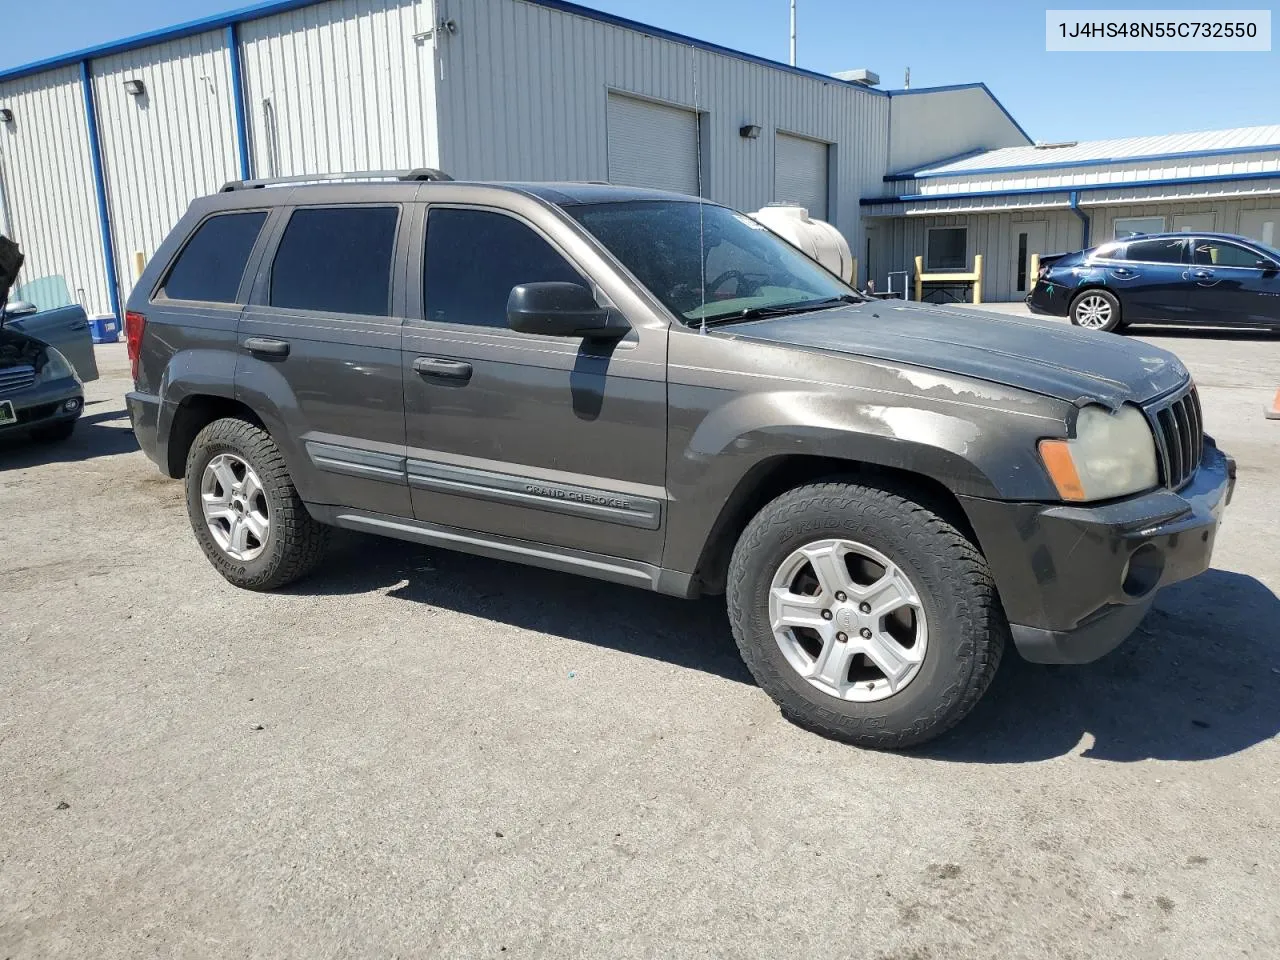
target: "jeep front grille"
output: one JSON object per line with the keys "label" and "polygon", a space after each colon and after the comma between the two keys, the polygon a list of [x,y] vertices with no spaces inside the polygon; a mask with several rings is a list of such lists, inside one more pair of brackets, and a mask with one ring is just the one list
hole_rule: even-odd
{"label": "jeep front grille", "polygon": [[29,365],[20,365],[0,369],[0,395],[16,392],[26,388],[33,384],[35,380],[35,368]]}
{"label": "jeep front grille", "polygon": [[1204,442],[1202,413],[1197,391],[1193,384],[1147,407],[1146,412],[1153,428],[1162,481],[1169,489],[1179,489],[1189,481],[1201,462]]}

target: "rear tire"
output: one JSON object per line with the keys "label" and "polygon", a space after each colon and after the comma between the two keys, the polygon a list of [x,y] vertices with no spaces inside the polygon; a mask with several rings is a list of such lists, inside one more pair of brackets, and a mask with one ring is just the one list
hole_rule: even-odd
{"label": "rear tire", "polygon": [[[748,669],[789,720],[825,736],[871,748],[905,748],[936,738],[969,713],[989,686],[1005,648],[1008,626],[985,559],[963,533],[937,513],[885,487],[832,482],[799,487],[772,501],[748,524],[734,549],[727,578],[727,606],[734,636]],[[787,620],[811,625],[786,627]]]}
{"label": "rear tire", "polygon": [[1079,294],[1072,302],[1069,313],[1072,324],[1087,329],[1109,332],[1117,330],[1123,324],[1120,302],[1110,291],[1100,288],[1091,288]]}
{"label": "rear tire", "polygon": [[188,453],[185,474],[188,513],[197,540],[208,559],[229,582],[241,588],[263,591],[282,587],[307,575],[323,560],[329,529],[312,518],[297,493],[278,447],[267,432],[245,421],[228,417],[212,422],[198,433]]}

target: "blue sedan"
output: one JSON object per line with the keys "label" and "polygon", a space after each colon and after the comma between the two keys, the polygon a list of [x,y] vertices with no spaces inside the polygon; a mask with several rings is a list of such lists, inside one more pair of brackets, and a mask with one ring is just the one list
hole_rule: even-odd
{"label": "blue sedan", "polygon": [[1075,253],[1042,259],[1038,278],[1026,302],[1033,313],[1069,317],[1074,325],[1110,332],[1131,323],[1162,323],[1260,327],[1280,330],[1280,251],[1243,237],[1233,235],[1176,233],[1134,236]]}

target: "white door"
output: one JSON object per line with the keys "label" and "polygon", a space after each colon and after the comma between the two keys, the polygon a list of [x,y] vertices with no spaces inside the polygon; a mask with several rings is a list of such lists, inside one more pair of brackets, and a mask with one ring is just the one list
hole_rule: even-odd
{"label": "white door", "polygon": [[1011,235],[1010,246],[1012,253],[1012,289],[1015,299],[1025,296],[1035,282],[1035,278],[1031,273],[1031,256],[1046,254],[1045,246],[1047,241],[1047,221],[1030,221],[1028,222],[1016,222],[1011,225]]}
{"label": "white door", "polygon": [[1280,220],[1280,209],[1264,210],[1242,211],[1240,215],[1239,234],[1250,238],[1271,247],[1276,247],[1280,240],[1280,229],[1277,229],[1277,224]]}
{"label": "white door", "polygon": [[1189,214],[1181,214],[1173,216],[1173,231],[1178,232],[1214,232],[1216,228],[1216,215],[1212,212],[1207,213]]}
{"label": "white door", "polygon": [[696,112],[612,93],[608,96],[608,161],[609,179],[611,183],[668,190],[698,196],[698,122]]}
{"label": "white door", "polygon": [[829,144],[779,132],[775,137],[775,176],[774,201],[806,207],[812,219],[826,220],[828,213],[828,162]]}

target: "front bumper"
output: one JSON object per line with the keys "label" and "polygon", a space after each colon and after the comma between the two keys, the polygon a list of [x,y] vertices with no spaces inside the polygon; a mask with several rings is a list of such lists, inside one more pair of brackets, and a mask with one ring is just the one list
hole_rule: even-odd
{"label": "front bumper", "polygon": [[17,422],[0,425],[0,435],[20,433],[78,418],[84,410],[82,385],[73,378],[68,377],[47,383],[37,384],[17,393],[0,396],[0,400],[12,401]]}
{"label": "front bumper", "polygon": [[1235,463],[1207,439],[1201,467],[1181,491],[1160,490],[1095,507],[1004,502],[975,498],[961,499],[992,569],[1019,652],[1030,661],[1042,663],[1088,663],[1111,651],[1131,634],[1151,606],[1159,589],[1203,572],[1209,566],[1218,524],[1234,490]]}

